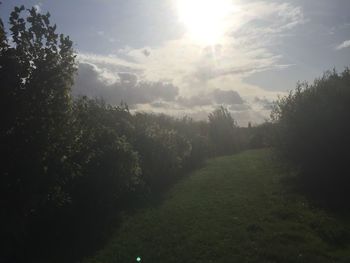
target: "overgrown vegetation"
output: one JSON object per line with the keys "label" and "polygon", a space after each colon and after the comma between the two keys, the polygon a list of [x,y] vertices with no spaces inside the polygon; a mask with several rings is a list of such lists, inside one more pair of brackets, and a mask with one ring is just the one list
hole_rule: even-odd
{"label": "overgrown vegetation", "polygon": [[273,119],[276,123],[275,145],[286,158],[298,166],[301,170],[300,177],[302,186],[306,188],[307,193],[312,193],[319,200],[337,207],[342,206],[349,207],[345,200],[349,199],[350,187],[350,170],[349,166],[350,158],[349,148],[350,144],[350,71],[348,67],[342,73],[338,73],[334,70],[326,73],[320,78],[315,80],[313,84],[299,83],[296,89],[287,96],[280,98],[276,103],[272,115]]}
{"label": "overgrown vegetation", "polygon": [[23,6],[15,8],[10,17],[10,38],[6,35],[3,23],[0,24],[0,70],[2,123],[0,132],[1,154],[2,158],[0,195],[2,223],[0,229],[1,237],[1,245],[7,257],[28,262],[29,258],[38,259],[42,257],[64,255],[67,248],[73,247],[79,244],[83,247],[104,232],[104,228],[115,215],[148,196],[160,193],[188,170],[199,166],[208,156],[233,153],[243,148],[240,142],[239,129],[226,109],[221,108],[209,115],[209,122],[196,122],[188,118],[176,119],[162,115],[139,113],[132,115],[125,104],[118,106],[107,105],[103,101],[84,97],[72,99],[71,93],[74,77],[77,69],[72,41],[67,36],[56,34],[56,26],[50,24],[50,14],[39,14],[34,8],[26,10]]}

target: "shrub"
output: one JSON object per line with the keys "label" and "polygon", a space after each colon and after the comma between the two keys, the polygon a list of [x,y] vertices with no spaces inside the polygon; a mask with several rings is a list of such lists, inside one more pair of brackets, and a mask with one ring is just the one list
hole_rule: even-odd
{"label": "shrub", "polygon": [[56,34],[56,25],[51,25],[49,20],[50,14],[38,14],[34,8],[26,10],[23,6],[15,8],[10,17],[10,25],[11,39],[7,39],[2,22],[0,24],[0,81],[1,85],[0,94],[0,109],[2,113],[0,133],[1,157],[2,158],[0,192],[2,223],[0,227],[1,245],[6,250],[23,245],[32,221],[48,211],[60,208],[69,203],[71,199],[66,189],[66,183],[75,175],[78,168],[70,159],[73,136],[69,129],[70,123],[72,101],[70,97],[70,92],[76,67],[72,46],[72,41],[66,36]]}
{"label": "shrub", "polygon": [[302,171],[301,176],[304,185],[329,200],[338,200],[350,192],[350,170],[348,164],[350,160],[350,125],[348,120],[350,119],[350,71],[347,67],[340,75],[335,71],[325,73],[321,78],[315,80],[313,84],[303,83],[299,83],[296,89],[290,92],[288,96],[280,98],[275,104],[272,116],[277,125],[277,134],[275,142],[278,149],[290,160],[298,165]]}
{"label": "shrub", "polygon": [[143,175],[144,180],[149,187],[154,190],[158,190],[170,184],[177,177],[184,166],[185,161],[191,154],[192,147],[188,139],[184,136],[164,123],[162,123],[162,116],[156,116],[144,114],[137,114],[135,117],[135,122],[136,132],[134,141],[135,149],[140,153],[141,159],[141,166],[144,174]]}
{"label": "shrub", "polygon": [[213,150],[216,155],[229,154],[236,152],[240,149],[240,141],[238,133],[238,128],[234,120],[228,110],[222,106],[210,113],[208,117],[209,119],[209,138],[213,148]]}
{"label": "shrub", "polygon": [[92,100],[86,98],[82,98],[75,101],[74,106],[74,112],[75,120],[74,127],[77,131],[76,143],[78,151],[73,157],[74,161],[80,165],[81,169],[81,175],[72,182],[73,186],[71,190],[73,201],[78,208],[81,206],[90,209],[89,213],[96,213],[98,209],[100,213],[116,210],[124,196],[135,190],[141,182],[141,169],[139,165],[139,156],[127,139],[124,133],[131,128],[127,120],[130,116],[126,109],[119,107],[113,107],[106,105],[102,101]]}

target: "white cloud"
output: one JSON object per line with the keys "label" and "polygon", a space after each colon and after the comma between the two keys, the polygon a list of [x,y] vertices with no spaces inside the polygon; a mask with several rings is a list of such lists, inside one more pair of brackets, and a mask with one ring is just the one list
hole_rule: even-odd
{"label": "white cloud", "polygon": [[347,40],[345,41],[336,47],[336,50],[341,50],[347,48],[349,48],[350,46],[350,40]]}
{"label": "white cloud", "polygon": [[[77,58],[82,62],[96,65],[101,76],[109,84],[117,81],[117,73],[126,72],[136,74],[140,81],[158,82],[158,81],[171,83],[179,89],[179,97],[188,99],[199,94],[203,96],[210,96],[214,90],[218,89],[227,91],[232,90],[238,93],[249,106],[245,111],[231,112],[237,115],[241,123],[245,123],[249,121],[260,122],[268,117],[269,111],[259,105],[255,99],[257,97],[273,100],[283,92],[265,90],[257,86],[245,83],[244,78],[254,73],[269,70],[282,70],[290,66],[280,63],[282,56],[271,51],[271,46],[278,44],[283,35],[298,25],[306,22],[301,8],[287,3],[282,3],[262,1],[249,2],[236,0],[240,11],[234,14],[228,22],[230,30],[219,44],[212,47],[205,47],[194,43],[185,34],[182,38],[167,41],[155,47],[144,47],[137,49],[130,47],[126,47],[109,56],[81,53]],[[169,103],[157,102],[153,108],[151,104],[138,105],[138,109],[160,111],[174,115],[179,114],[188,114],[194,116],[203,116],[212,110],[215,105],[210,105],[186,107]]]}

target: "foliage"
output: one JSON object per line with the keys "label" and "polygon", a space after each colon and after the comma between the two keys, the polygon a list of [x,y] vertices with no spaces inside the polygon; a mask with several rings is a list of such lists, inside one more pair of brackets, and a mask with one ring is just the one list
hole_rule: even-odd
{"label": "foliage", "polygon": [[162,117],[160,117],[144,114],[136,114],[134,121],[136,130],[134,139],[135,147],[141,156],[142,167],[144,174],[144,180],[148,186],[158,188],[163,187],[173,181],[183,167],[186,160],[190,155],[192,150],[191,145],[184,135],[181,135],[179,132],[163,123],[162,122]]}
{"label": "foliage", "polygon": [[254,127],[249,127],[247,132],[246,130],[246,134],[249,134],[249,138],[247,144],[248,144],[248,148],[252,149],[261,148],[271,147],[273,143],[274,125],[274,124],[270,122],[266,122]]}
{"label": "foliage", "polygon": [[123,133],[123,129],[127,130],[122,120],[129,117],[129,113],[123,107],[112,107],[100,101],[92,100],[83,97],[74,102],[74,111],[75,120],[74,127],[79,133],[75,142],[78,146],[79,150],[73,158],[75,162],[81,165],[81,170],[82,176],[75,178],[73,182],[72,193],[73,201],[85,207],[88,206],[93,213],[113,210],[118,204],[123,197],[131,191],[135,191],[137,185],[141,183],[141,169],[139,165],[139,156],[127,139]]}
{"label": "foliage", "polygon": [[234,138],[238,136],[237,130],[237,126],[234,121],[231,115],[225,107],[222,106],[210,113],[208,117],[209,119],[209,137],[214,147],[215,154],[231,154],[237,151],[240,147],[239,142],[239,138]]}
{"label": "foliage", "polygon": [[[3,22],[1,18],[0,19],[0,52],[3,52],[4,49],[8,47],[8,45],[5,31]],[[0,3],[1,5],[1,1]]]}
{"label": "foliage", "polygon": [[272,116],[277,126],[277,134],[275,142],[279,150],[290,160],[297,164],[301,168],[303,184],[312,190],[321,197],[330,201],[345,197],[350,191],[350,172],[348,164],[350,160],[349,148],[350,146],[350,126],[348,121],[350,118],[350,71],[347,67],[343,72],[339,74],[335,70],[327,72],[320,78],[315,80],[313,84],[303,83],[299,83],[296,89],[290,92],[288,96],[280,98],[275,104]]}
{"label": "foliage", "polygon": [[[26,10],[23,6],[11,12],[10,20],[12,43],[9,45],[1,22],[0,68],[1,98],[0,106],[3,113],[1,120],[0,137],[2,165],[0,198],[4,208],[1,215],[5,222],[1,227],[1,232],[12,236],[17,242],[21,242],[22,237],[27,234],[28,225],[34,217],[51,207],[58,207],[70,202],[70,198],[64,188],[67,181],[74,177],[76,168],[74,164],[68,161],[72,153],[71,143],[73,139],[69,129],[71,106],[70,90],[73,82],[73,76],[76,69],[72,47],[72,43],[69,38],[55,33],[56,25],[52,26],[49,21],[50,14],[38,14],[34,8]],[[23,15],[24,11],[28,11],[28,16]]]}

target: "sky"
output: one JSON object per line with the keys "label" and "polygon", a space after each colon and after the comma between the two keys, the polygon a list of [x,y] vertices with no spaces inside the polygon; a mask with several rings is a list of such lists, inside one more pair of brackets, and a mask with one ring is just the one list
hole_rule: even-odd
{"label": "sky", "polygon": [[15,6],[24,4],[28,8],[34,6],[38,12],[51,12],[51,22],[57,24],[57,31],[69,36],[73,41],[79,64],[73,94],[104,98],[108,103],[118,104],[122,101],[126,102],[133,111],[142,111],[168,114],[179,117],[187,115],[195,119],[206,120],[209,112],[221,105],[227,107],[239,125],[246,126],[249,122],[257,124],[268,120],[272,101],[292,90],[298,81],[313,81],[327,70],[335,68],[339,71],[350,65],[350,0],[344,0],[126,0],[25,0],[2,0],[0,7],[0,16],[6,24],[10,13]]}

